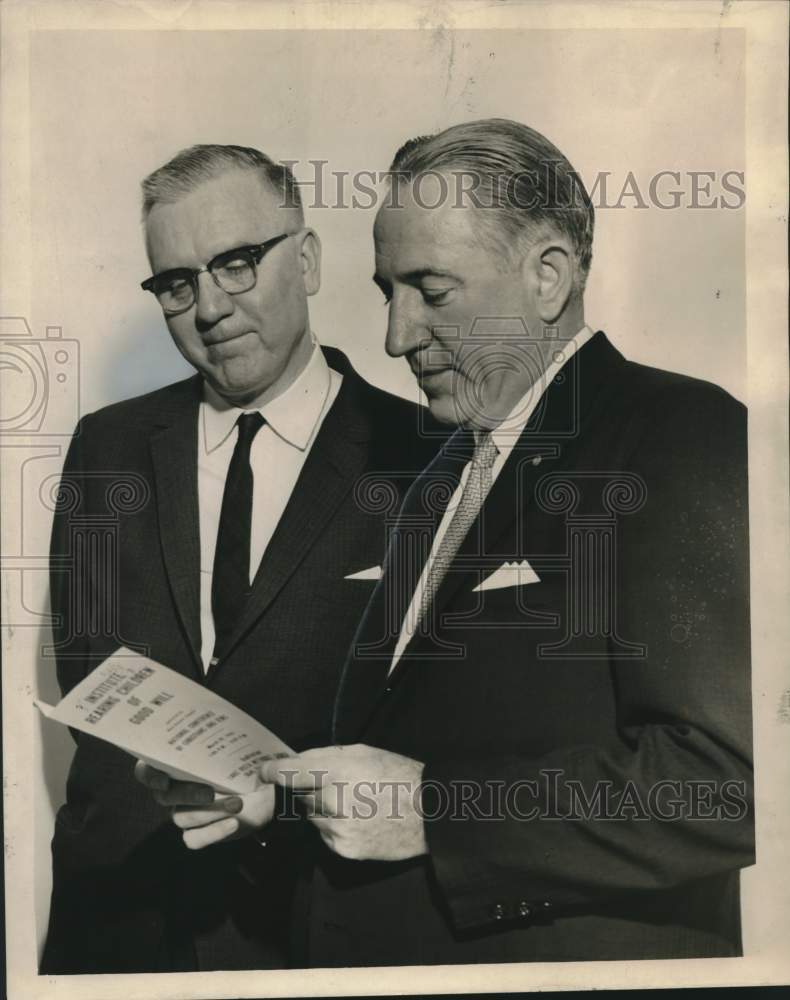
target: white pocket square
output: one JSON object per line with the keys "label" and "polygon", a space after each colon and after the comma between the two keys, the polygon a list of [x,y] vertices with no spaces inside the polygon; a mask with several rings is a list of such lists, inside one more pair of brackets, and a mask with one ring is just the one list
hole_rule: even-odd
{"label": "white pocket square", "polygon": [[343,579],[350,580],[380,580],[382,573],[382,569],[380,565],[377,565],[346,576]]}
{"label": "white pocket square", "polygon": [[540,578],[531,567],[526,559],[519,562],[506,562],[487,577],[477,586],[473,588],[475,592],[523,585],[540,582]]}

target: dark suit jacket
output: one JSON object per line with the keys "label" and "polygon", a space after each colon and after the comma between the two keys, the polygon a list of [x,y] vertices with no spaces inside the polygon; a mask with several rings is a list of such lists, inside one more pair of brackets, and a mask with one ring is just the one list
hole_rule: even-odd
{"label": "dark suit jacket", "polygon": [[[202,381],[197,377],[109,407],[82,420],[67,457],[52,540],[52,588],[58,678],[64,693],[122,643],[208,686],[247,711],[297,750],[327,743],[339,673],[373,583],[343,578],[383,562],[388,519],[397,509],[405,489],[441,443],[426,411],[364,383],[341,353],[326,348],[327,362],[344,376],[340,392],[324,422],[258,572],[251,597],[226,657],[204,677],[200,660],[197,417]],[[99,740],[76,733],[77,749],[68,780],[67,801],[57,814],[53,846],[53,889],[49,931],[41,970],[47,974],[281,967],[287,960],[285,945],[292,885],[302,854],[292,821],[282,821],[282,835],[265,849],[252,839],[191,853],[167,814],[133,778],[131,757]]]}
{"label": "dark suit jacket", "polygon": [[[468,434],[457,433],[410,491],[378,586],[344,672],[336,708],[334,743],[367,743],[426,762],[422,798],[429,854],[403,863],[356,862],[325,851],[312,876],[302,928],[305,961],[315,966],[655,958],[740,954],[739,869],[753,862],[745,409],[717,386],[630,363],[599,332],[555,378],[514,449],[436,596],[431,634],[414,637],[392,675],[386,676],[399,627],[441,513],[470,452]],[[540,582],[480,591],[474,588],[502,563],[526,558]]]}

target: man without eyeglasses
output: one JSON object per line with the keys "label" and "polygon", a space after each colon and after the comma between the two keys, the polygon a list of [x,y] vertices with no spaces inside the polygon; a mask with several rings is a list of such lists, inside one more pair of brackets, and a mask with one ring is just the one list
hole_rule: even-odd
{"label": "man without eyeglasses", "polygon": [[[290,171],[253,148],[204,144],[184,151],[143,181],[145,243],[153,275],[141,285],[157,299],[176,347],[198,372],[194,377],[83,417],[64,466],[64,483],[79,496],[79,521],[87,532],[113,515],[118,527],[114,579],[97,560],[78,562],[70,575],[61,568],[80,532],[66,508],[56,513],[52,543],[52,597],[59,682],[65,693],[120,645],[130,646],[202,683],[244,709],[297,750],[327,743],[340,668],[385,552],[385,509],[365,500],[364,483],[387,481],[396,499],[437,448],[421,409],[364,383],[340,351],[319,347],[309,324],[308,298],[319,291],[321,249],[317,234],[305,224],[297,186]],[[273,784],[246,798],[216,795],[208,786],[174,781],[138,763],[111,746],[77,733],[77,748],[53,841],[53,894],[42,973],[102,973],[281,967],[287,963],[288,916],[297,869],[309,852],[301,843],[307,826],[284,821],[278,835]],[[108,510],[113,484],[133,482],[139,502]],[[86,621],[97,607],[113,609],[112,621]]]}
{"label": "man without eyeglasses", "polygon": [[298,790],[325,846],[310,877],[302,924],[303,962],[319,966],[703,957],[741,954],[738,869],[753,863],[745,409],[718,386],[632,363],[585,320],[583,293],[592,257],[593,207],[568,158],[541,134],[516,122],[485,119],[406,143],[392,165],[391,195],[375,220],[376,282],[389,302],[386,351],[408,361],[437,419],[459,428],[406,497],[379,582],[343,670],[330,745],[263,766],[263,778]]}

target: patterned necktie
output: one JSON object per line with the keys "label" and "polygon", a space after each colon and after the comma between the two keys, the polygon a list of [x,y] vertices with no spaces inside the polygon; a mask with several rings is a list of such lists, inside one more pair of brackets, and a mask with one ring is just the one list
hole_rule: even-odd
{"label": "patterned necktie", "polygon": [[492,468],[499,450],[489,431],[478,436],[468,476],[459,502],[430,566],[420,604],[418,627],[425,627],[430,609],[437,592],[464,539],[479,513],[492,484]]}
{"label": "patterned necktie", "polygon": [[253,476],[249,460],[252,441],[265,421],[259,412],[243,413],[237,420],[238,437],[228,471],[223,496],[212,575],[212,608],[216,637],[212,664],[224,654],[231,633],[243,609],[250,592],[249,578],[253,483]]}

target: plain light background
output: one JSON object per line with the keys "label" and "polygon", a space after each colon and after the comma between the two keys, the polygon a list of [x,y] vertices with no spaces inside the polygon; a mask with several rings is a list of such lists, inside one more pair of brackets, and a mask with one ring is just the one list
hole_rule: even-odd
{"label": "plain light background", "polygon": [[[30,324],[36,337],[53,324],[79,343],[79,413],[158,387],[190,373],[171,343],[154,299],[138,289],[148,272],[139,223],[139,181],[178,150],[199,141],[255,145],[277,159],[298,160],[297,178],[312,178],[309,160],[327,160],[324,177],[332,171],[384,170],[402,140],[461,121],[490,116],[511,117],[541,130],[563,150],[588,184],[606,170],[615,199],[630,170],[646,198],[650,178],[660,170],[679,171],[688,201],[687,171],[741,171],[745,168],[743,34],[740,30],[451,31],[440,28],[423,31],[146,31],[36,32],[30,50],[32,255]],[[626,197],[623,208],[598,210],[594,258],[586,299],[587,319],[630,358],[709,379],[746,398],[744,211],[640,208]],[[415,399],[413,380],[404,363],[386,358],[383,351],[386,309],[371,280],[373,211],[329,208],[307,212],[324,245],[323,289],[311,302],[312,324],[321,342],[343,347],[362,374],[378,384]],[[36,809],[36,908],[39,943],[45,930],[50,887],[49,848],[54,812],[62,800],[71,747],[68,733],[42,724],[42,754],[32,793]],[[45,575],[32,574],[24,602],[34,617],[45,609]],[[36,687],[49,701],[57,697],[51,666],[39,661]],[[43,507],[29,510],[31,537],[46,540],[49,514]],[[63,456],[57,450],[47,458],[55,473]],[[746,875],[747,949],[750,889]]]}
{"label": "plain light background", "polygon": [[[492,116],[516,118],[542,131],[562,149],[589,185],[606,170],[614,201],[631,170],[646,198],[650,178],[660,171],[744,170],[743,32],[737,31],[389,31],[377,32],[40,32],[32,48],[33,229],[37,265],[45,275],[34,297],[34,330],[55,322],[82,344],[83,411],[167,382],[187,371],[170,345],[158,308],[138,283],[149,274],[139,223],[139,181],[178,150],[199,141],[258,146],[276,159],[298,160],[297,178],[312,179],[310,160],[326,160],[327,201],[332,200],[331,171],[385,170],[403,140],[463,120]],[[718,209],[670,210],[634,208],[635,198],[623,198],[624,208],[599,210],[593,269],[587,295],[589,322],[605,328],[618,346],[638,360],[711,378],[742,398],[745,386],[744,283],[744,212]],[[387,360],[382,351],[385,311],[374,284],[370,210],[325,208],[307,213],[324,243],[324,286],[311,304],[313,325],[321,340],[342,347],[374,382],[415,395],[406,363]]]}

